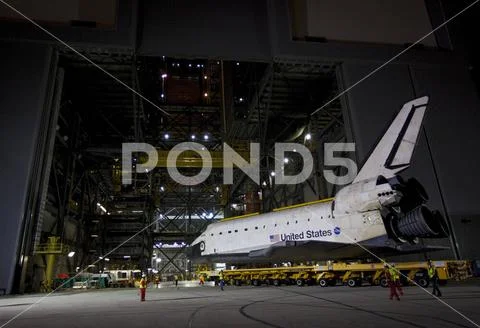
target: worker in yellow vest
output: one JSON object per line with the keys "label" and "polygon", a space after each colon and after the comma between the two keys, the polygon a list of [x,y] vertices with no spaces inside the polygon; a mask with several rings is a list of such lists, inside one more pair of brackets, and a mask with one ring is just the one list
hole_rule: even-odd
{"label": "worker in yellow vest", "polygon": [[392,300],[394,296],[395,296],[397,300],[400,300],[399,296],[397,293],[397,288],[395,280],[396,272],[393,268],[386,263],[384,265],[384,272],[385,278],[390,289],[390,300]]}
{"label": "worker in yellow vest", "polygon": [[403,296],[403,291],[401,285],[400,275],[400,271],[395,267],[395,264],[392,264],[390,270],[392,270],[393,281],[395,285],[396,288],[400,294],[400,296]]}
{"label": "worker in yellow vest", "polygon": [[143,274],[139,284],[140,290],[140,299],[142,302],[145,301],[146,290],[147,286],[147,281],[146,276],[147,275]]}
{"label": "worker in yellow vest", "polygon": [[428,260],[428,275],[431,282],[432,282],[433,288],[432,294],[437,296],[441,298],[442,294],[439,289],[438,286],[438,280],[439,280],[437,271],[436,267],[432,261],[430,260]]}

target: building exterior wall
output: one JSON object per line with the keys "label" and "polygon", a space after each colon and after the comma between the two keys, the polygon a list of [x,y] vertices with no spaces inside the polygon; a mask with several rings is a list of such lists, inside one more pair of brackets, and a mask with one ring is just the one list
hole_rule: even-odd
{"label": "building exterior wall", "polygon": [[9,293],[13,283],[15,269],[19,258],[19,248],[26,221],[30,220],[26,212],[36,148],[43,108],[45,100],[51,53],[48,46],[35,44],[8,43],[2,43],[2,48],[10,51],[2,51],[0,55],[1,70],[0,83],[2,94],[0,98],[0,143],[3,156],[0,178],[2,182],[2,198],[0,202],[0,210],[2,214],[0,234],[0,263],[0,288],[6,288]]}

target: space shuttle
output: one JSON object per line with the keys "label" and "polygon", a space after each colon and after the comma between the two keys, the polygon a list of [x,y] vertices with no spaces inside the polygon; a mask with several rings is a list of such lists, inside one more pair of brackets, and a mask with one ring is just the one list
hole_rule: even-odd
{"label": "space shuttle", "polygon": [[446,238],[449,234],[445,220],[439,211],[429,209],[426,205],[428,197],[422,186],[414,177],[405,181],[398,174],[409,167],[428,102],[428,97],[424,96],[405,103],[383,136],[377,144],[351,184],[344,186],[333,198],[293,206],[267,213],[220,220],[207,226],[206,230],[191,243],[191,255],[199,262],[220,262],[237,263],[259,261],[267,261],[355,259],[373,255],[384,256],[406,253],[417,253],[445,249],[445,247],[429,246],[420,243],[420,238]]}

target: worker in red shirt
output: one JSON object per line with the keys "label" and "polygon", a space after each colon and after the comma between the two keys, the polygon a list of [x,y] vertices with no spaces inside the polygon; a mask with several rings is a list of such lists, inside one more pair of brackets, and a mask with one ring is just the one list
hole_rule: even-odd
{"label": "worker in red shirt", "polygon": [[142,280],[141,278],[139,286],[140,288],[140,299],[142,302],[145,301],[146,290],[147,286],[147,281],[146,276],[144,273],[142,276]]}

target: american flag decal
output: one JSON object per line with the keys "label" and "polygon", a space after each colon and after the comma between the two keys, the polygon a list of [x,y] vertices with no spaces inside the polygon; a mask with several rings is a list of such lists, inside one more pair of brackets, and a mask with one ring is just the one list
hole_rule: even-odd
{"label": "american flag decal", "polygon": [[276,235],[271,235],[269,236],[270,242],[276,242],[280,241],[280,235],[278,234],[274,234]]}

